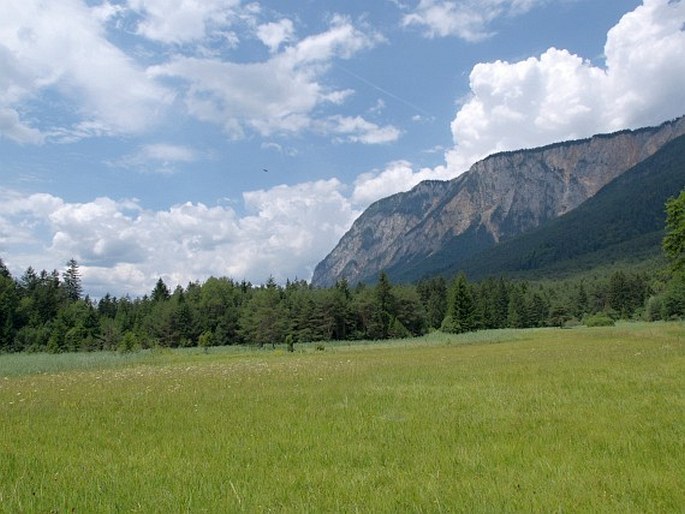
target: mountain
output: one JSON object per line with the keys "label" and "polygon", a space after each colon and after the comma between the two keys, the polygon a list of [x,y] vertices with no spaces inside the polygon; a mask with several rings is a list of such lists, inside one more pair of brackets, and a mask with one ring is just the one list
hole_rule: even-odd
{"label": "mountain", "polygon": [[[488,249],[462,262],[459,269],[465,271],[470,278],[477,279],[490,275],[538,272],[545,270],[555,271],[577,267],[591,267],[596,264],[622,260],[629,256],[641,258],[661,255],[660,244],[664,236],[665,214],[664,203],[685,188],[685,134],[667,143],[653,155],[622,174],[574,210],[550,221],[538,228]],[[454,274],[457,269],[444,269],[444,274]]]}
{"label": "mountain", "polygon": [[330,286],[343,277],[351,283],[375,280],[382,269],[395,281],[409,281],[448,270],[460,269],[462,265],[485,250],[536,228],[575,209],[619,176],[654,154],[666,144],[685,133],[685,116],[658,126],[594,136],[586,139],[557,143],[543,147],[496,154],[476,163],[465,173],[449,181],[425,181],[410,190],[379,200],[366,209],[327,257],[317,265],[311,282],[316,286]]}

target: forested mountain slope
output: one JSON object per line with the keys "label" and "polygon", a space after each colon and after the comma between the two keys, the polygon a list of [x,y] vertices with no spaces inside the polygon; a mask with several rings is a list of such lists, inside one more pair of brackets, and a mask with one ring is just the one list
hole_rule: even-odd
{"label": "forested mountain slope", "polygon": [[351,283],[374,280],[382,269],[394,280],[408,281],[448,270],[460,269],[469,259],[500,242],[506,241],[538,227],[553,219],[570,212],[626,171],[654,154],[667,143],[685,133],[685,117],[654,127],[595,136],[588,139],[558,143],[540,148],[495,154],[473,165],[469,171],[450,181],[429,181],[420,184],[408,192],[397,194],[374,203],[359,217],[333,250],[316,268],[312,281],[315,286],[329,286],[343,277]]}
{"label": "forested mountain slope", "polygon": [[[685,186],[685,136],[681,136],[667,144],[653,156],[643,161],[614,180],[573,211],[551,221],[540,228],[500,244],[465,261],[460,268],[473,278],[531,270],[539,270],[557,266],[572,268],[581,262],[594,263],[604,260],[621,260],[659,254],[665,220],[664,205],[667,199],[678,194]],[[446,268],[445,272],[449,274],[456,272],[455,268]]]}

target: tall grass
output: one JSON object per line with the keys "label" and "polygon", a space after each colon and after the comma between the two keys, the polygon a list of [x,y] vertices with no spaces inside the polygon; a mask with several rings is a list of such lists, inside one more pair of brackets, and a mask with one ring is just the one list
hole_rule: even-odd
{"label": "tall grass", "polygon": [[594,329],[497,331],[458,336],[434,334],[423,340],[362,345],[326,344],[324,352],[302,346],[293,355],[283,351],[176,352],[134,357],[123,365],[70,365],[52,372],[7,374],[6,356],[0,356],[0,510],[4,512],[352,512],[509,512],[513,511],[680,512],[685,502],[685,332],[683,324],[638,324]]}

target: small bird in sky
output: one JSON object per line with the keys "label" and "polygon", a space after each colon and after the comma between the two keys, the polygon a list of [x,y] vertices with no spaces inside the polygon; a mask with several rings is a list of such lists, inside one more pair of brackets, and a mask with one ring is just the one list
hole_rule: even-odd
{"label": "small bird in sky", "polygon": [[268,172],[269,170],[265,168],[263,168],[262,171],[264,172]]}

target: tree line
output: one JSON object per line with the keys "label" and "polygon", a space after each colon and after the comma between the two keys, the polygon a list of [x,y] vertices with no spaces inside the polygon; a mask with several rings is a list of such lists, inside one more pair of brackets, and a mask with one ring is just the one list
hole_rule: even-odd
{"label": "tree line", "polygon": [[672,265],[655,276],[621,269],[587,279],[576,279],[543,284],[509,279],[502,277],[470,282],[463,273],[449,280],[441,276],[429,278],[414,284],[392,284],[383,271],[374,285],[358,284],[352,288],[344,279],[329,288],[314,288],[305,281],[287,281],[283,287],[271,279],[259,286],[222,277],[211,277],[203,283],[196,282],[170,290],[160,277],[150,294],[138,298],[105,296],[95,301],[84,295],[78,263],[71,258],[63,272],[27,269],[21,277],[15,279],[0,258],[0,352],[37,351],[55,352],[105,350],[129,351],[140,348],[251,344],[260,346],[286,343],[291,350],[295,343],[322,341],[401,338],[421,335],[432,330],[457,333],[483,329],[561,326],[599,317],[605,320],[640,318],[650,320],[668,319],[685,316],[685,190],[666,204],[667,232],[662,246]]}
{"label": "tree line", "polygon": [[51,352],[109,350],[127,351],[139,348],[231,345],[238,344],[268,345],[335,340],[385,339],[418,336],[434,329],[454,333],[491,328],[560,326],[601,312],[613,319],[641,317],[660,319],[683,314],[683,306],[670,300],[668,295],[655,295],[654,286],[646,274],[615,270],[609,277],[544,285],[500,277],[472,283],[462,274],[450,281],[442,277],[429,278],[413,285],[392,284],[385,273],[381,273],[376,284],[351,287],[343,279],[330,288],[315,288],[304,281],[289,281],[282,287],[272,279],[260,286],[223,277],[176,287],[172,292],[160,277],[150,294],[138,298],[105,296],[97,301],[84,297],[77,263],[72,259],[63,273],[28,270],[15,280],[0,259],[0,352],[47,351]]}

